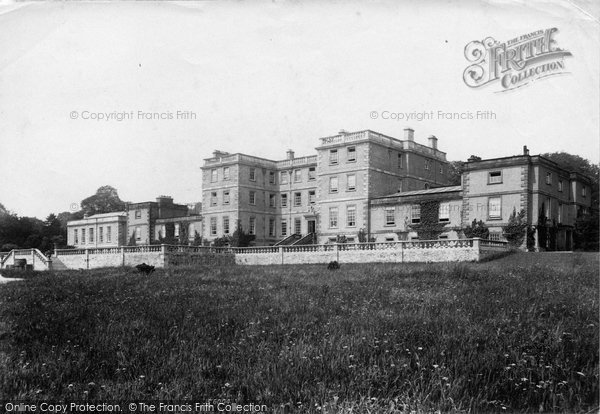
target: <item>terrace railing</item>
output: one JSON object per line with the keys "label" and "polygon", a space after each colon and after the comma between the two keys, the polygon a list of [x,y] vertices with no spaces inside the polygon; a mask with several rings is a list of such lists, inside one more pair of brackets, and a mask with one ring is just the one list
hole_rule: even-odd
{"label": "terrace railing", "polygon": [[298,252],[352,251],[372,251],[396,249],[445,249],[483,247],[507,248],[507,242],[474,238],[474,239],[430,240],[381,242],[316,244],[304,245],[259,246],[247,247],[225,247],[203,246],[170,245],[166,244],[158,245],[129,246],[105,248],[79,249],[61,249],[55,250],[55,256],[62,256],[88,254],[160,253],[166,254],[173,253],[212,253],[221,254],[225,253],[242,254],[265,254],[281,252],[287,253]]}

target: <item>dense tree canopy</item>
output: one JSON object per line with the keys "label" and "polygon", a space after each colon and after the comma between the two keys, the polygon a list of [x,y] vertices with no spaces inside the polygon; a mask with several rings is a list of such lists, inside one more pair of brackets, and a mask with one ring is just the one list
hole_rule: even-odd
{"label": "dense tree canopy", "polygon": [[84,215],[90,215],[113,212],[124,211],[126,207],[126,203],[119,198],[117,191],[114,187],[106,185],[99,188],[95,194],[81,201],[81,210]]}
{"label": "dense tree canopy", "polygon": [[36,248],[44,252],[51,250],[56,246],[61,247],[66,246],[67,238],[67,222],[83,218],[85,214],[90,215],[125,210],[126,204],[119,197],[116,189],[110,186],[104,186],[99,188],[95,194],[81,201],[81,211],[54,213],[47,216],[44,221],[31,217],[20,217],[9,211],[0,203],[0,251],[7,251],[17,248]]}

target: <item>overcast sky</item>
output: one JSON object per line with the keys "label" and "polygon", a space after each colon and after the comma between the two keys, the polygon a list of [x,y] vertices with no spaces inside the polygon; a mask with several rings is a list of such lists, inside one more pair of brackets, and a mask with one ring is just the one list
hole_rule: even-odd
{"label": "overcast sky", "polygon": [[[67,211],[102,185],[114,185],[124,201],[148,201],[163,193],[182,203],[201,200],[201,164],[216,149],[282,160],[289,147],[299,156],[314,154],[320,138],[340,131],[370,129],[400,138],[404,127],[414,127],[416,140],[425,144],[427,136],[435,133],[449,160],[465,160],[471,153],[486,158],[519,154],[527,144],[532,154],[565,150],[599,162],[599,25],[594,10],[568,2],[429,1],[410,2],[273,2],[164,2],[2,4],[0,12],[0,203],[18,214],[43,218],[51,212]],[[546,78],[509,92],[496,93],[500,85],[471,89],[463,81],[465,44],[491,36],[500,41],[554,26],[560,30],[554,35],[558,46],[574,55],[565,59],[566,74]],[[382,111],[397,112],[493,112],[497,119],[399,121],[381,118]],[[194,111],[196,119],[139,120],[137,111],[167,113]],[[84,114],[134,111],[134,119],[101,121],[81,118]]]}

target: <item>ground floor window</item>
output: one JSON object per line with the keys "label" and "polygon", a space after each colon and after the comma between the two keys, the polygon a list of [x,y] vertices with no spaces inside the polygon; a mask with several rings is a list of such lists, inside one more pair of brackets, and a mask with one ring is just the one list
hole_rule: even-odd
{"label": "ground floor window", "polygon": [[210,220],[210,231],[212,236],[218,235],[217,234],[217,218],[215,217],[211,217]]}
{"label": "ground floor window", "polygon": [[296,218],[294,222],[294,233],[297,234],[301,234],[301,220],[300,218]]}
{"label": "ground floor window", "polygon": [[273,237],[275,234],[275,220],[274,218],[270,218],[269,221],[269,228],[268,232],[269,236]]}
{"label": "ground floor window", "polygon": [[223,233],[225,234],[229,234],[230,231],[229,226],[229,218],[228,216],[224,216],[223,219]]}

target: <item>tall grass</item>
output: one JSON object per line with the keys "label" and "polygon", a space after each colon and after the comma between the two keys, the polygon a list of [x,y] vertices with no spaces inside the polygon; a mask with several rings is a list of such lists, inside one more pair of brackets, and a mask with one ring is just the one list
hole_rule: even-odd
{"label": "tall grass", "polygon": [[4,323],[4,368],[0,363],[1,387],[6,398],[107,400],[138,398],[204,400],[222,398],[242,403],[266,404],[280,411],[343,412],[392,412],[409,410],[566,412],[588,410],[598,406],[598,269],[587,260],[574,267],[522,266],[512,255],[502,267],[493,264],[419,265],[342,265],[342,270],[330,272],[323,266],[241,267],[159,270],[148,278],[125,269],[49,274],[0,287],[0,315]]}

